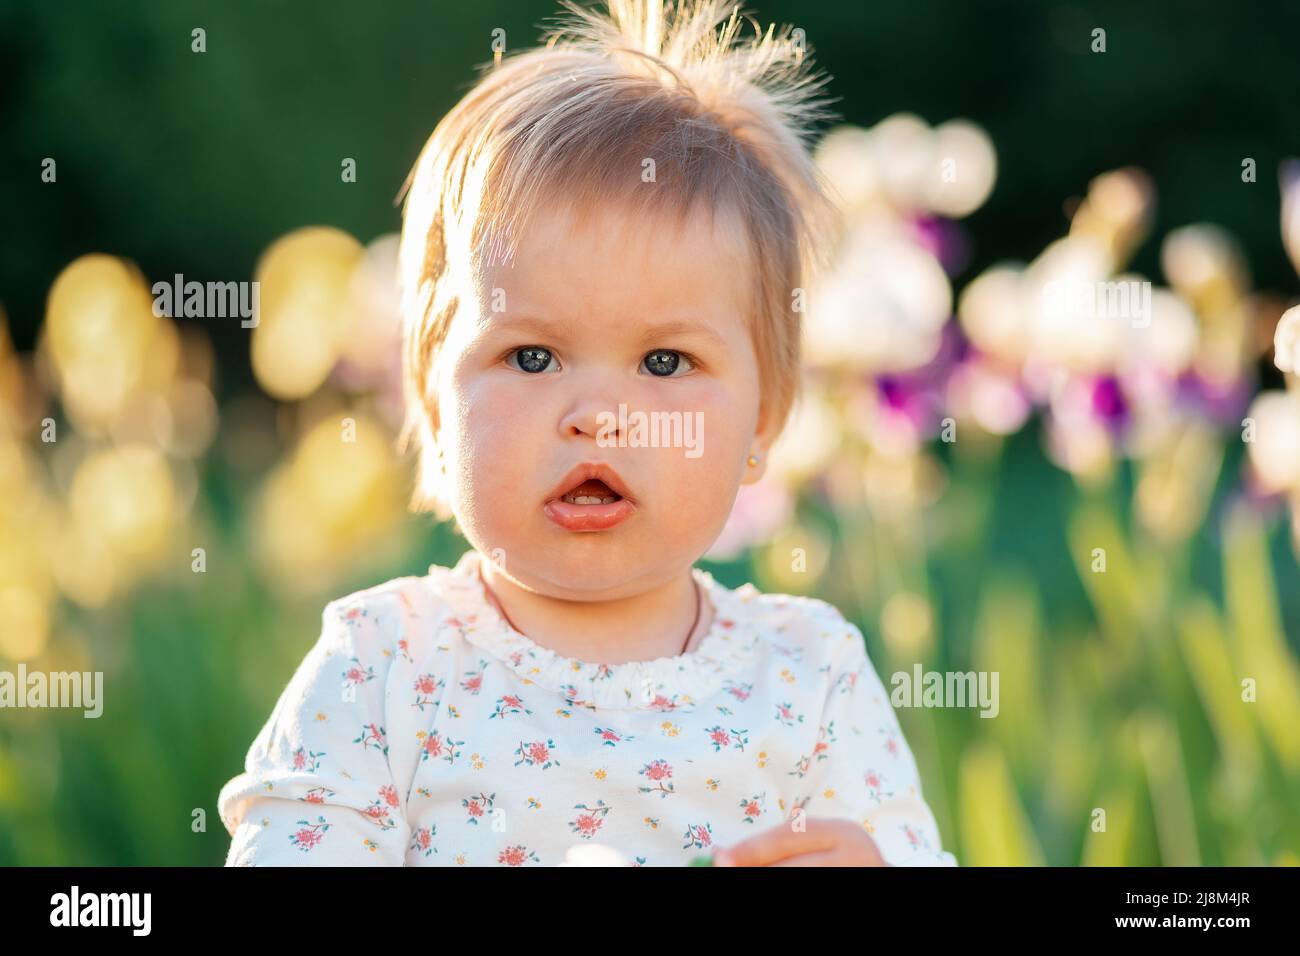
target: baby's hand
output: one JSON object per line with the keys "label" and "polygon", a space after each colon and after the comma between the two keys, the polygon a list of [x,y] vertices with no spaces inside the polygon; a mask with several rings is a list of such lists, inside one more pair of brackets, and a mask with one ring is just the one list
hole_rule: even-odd
{"label": "baby's hand", "polygon": [[787,823],[774,826],[732,846],[715,850],[713,860],[714,866],[887,866],[873,840],[859,824],[847,819],[807,819],[805,830],[796,831]]}

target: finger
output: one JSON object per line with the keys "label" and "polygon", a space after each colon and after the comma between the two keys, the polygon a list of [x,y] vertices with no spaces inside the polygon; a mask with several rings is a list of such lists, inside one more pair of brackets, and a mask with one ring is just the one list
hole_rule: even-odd
{"label": "finger", "polygon": [[771,862],[768,866],[811,867],[826,867],[853,866],[858,865],[847,861],[845,855],[835,850],[829,850],[812,853],[800,854]]}
{"label": "finger", "polygon": [[744,866],[763,866],[773,861],[807,853],[813,853],[832,848],[835,844],[833,828],[825,826],[818,821],[808,820],[804,830],[795,830],[788,824],[780,824],[730,847],[725,847],[715,853],[715,861],[721,865]]}

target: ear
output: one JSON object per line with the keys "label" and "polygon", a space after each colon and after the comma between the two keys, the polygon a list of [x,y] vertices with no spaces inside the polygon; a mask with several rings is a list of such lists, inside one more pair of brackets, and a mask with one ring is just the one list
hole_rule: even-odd
{"label": "ear", "polygon": [[748,454],[757,461],[750,466],[748,458],[745,460],[741,484],[753,484],[760,480],[766,472],[770,449],[777,435],[776,421],[767,405],[761,405],[758,420]]}

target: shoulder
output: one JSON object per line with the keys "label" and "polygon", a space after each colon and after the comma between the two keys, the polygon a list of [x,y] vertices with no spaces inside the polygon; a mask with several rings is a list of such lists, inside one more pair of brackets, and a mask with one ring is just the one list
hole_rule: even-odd
{"label": "shoulder", "polygon": [[347,593],[328,601],[321,611],[317,635],[287,681],[275,711],[328,714],[342,706],[355,707],[360,701],[374,698],[373,709],[381,709],[391,681],[402,679],[406,670],[420,665],[433,654],[438,629],[429,622],[439,607],[418,576],[402,576]]}
{"label": "shoulder", "polygon": [[861,630],[834,605],[825,600],[811,596],[759,591],[750,584],[734,591],[736,605],[749,619],[748,623],[759,631],[780,650],[797,654],[820,670],[855,671],[866,661],[865,644]]}
{"label": "shoulder", "polygon": [[339,630],[342,624],[341,634],[363,635],[370,638],[403,633],[412,629],[412,625],[432,609],[432,594],[427,585],[427,579],[416,576],[402,576],[343,595],[327,602],[322,612],[322,622]]}

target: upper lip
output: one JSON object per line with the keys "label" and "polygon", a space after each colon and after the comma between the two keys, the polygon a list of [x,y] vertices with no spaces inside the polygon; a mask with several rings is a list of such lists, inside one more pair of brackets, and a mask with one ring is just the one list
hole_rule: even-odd
{"label": "upper lip", "polygon": [[584,462],[573,467],[550,493],[547,500],[554,500],[558,499],[587,480],[596,479],[602,481],[613,491],[621,497],[632,500],[629,490],[617,472],[610,466],[601,462]]}

